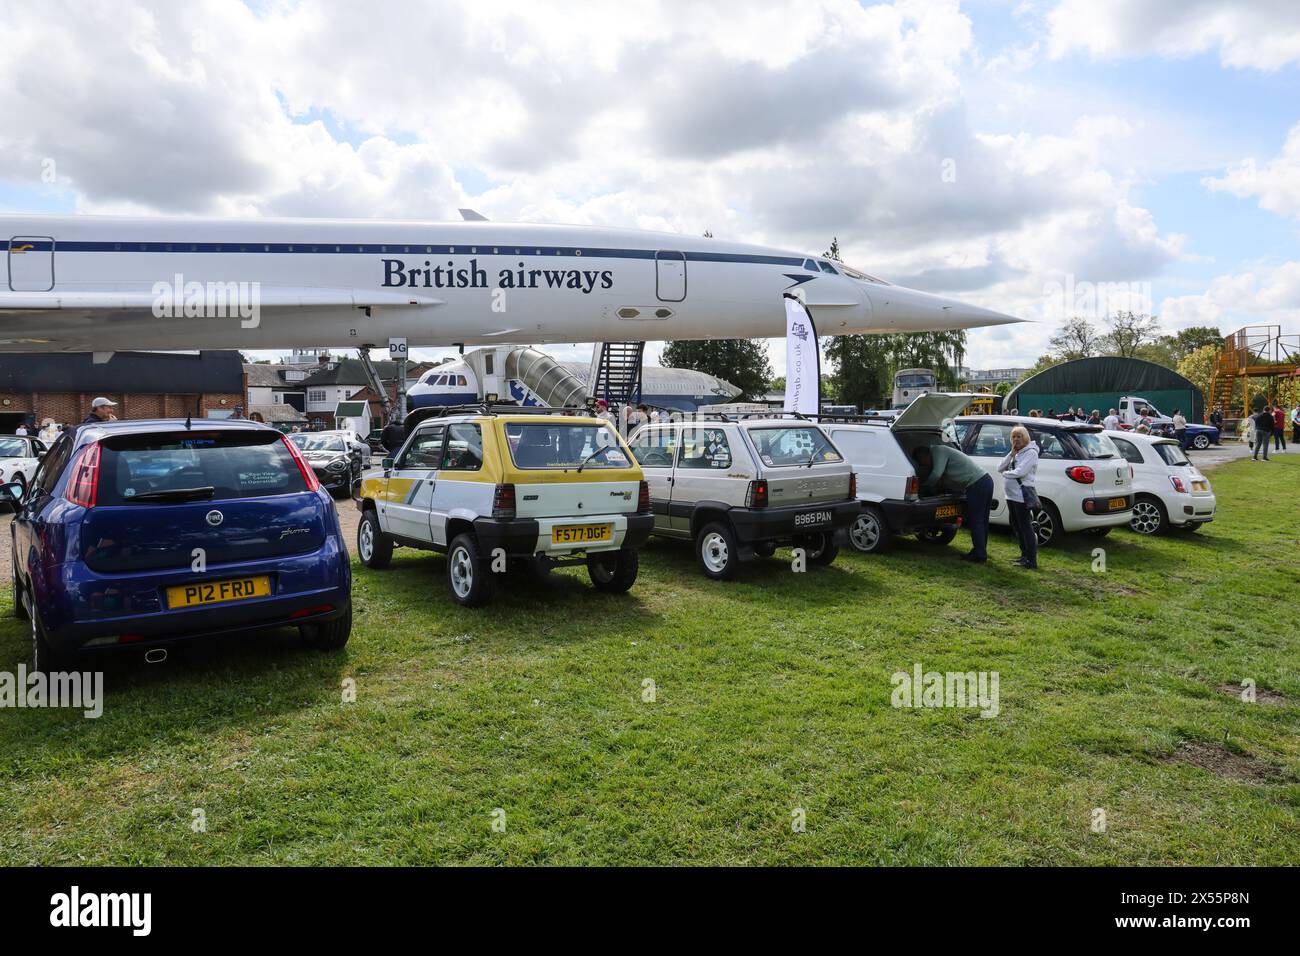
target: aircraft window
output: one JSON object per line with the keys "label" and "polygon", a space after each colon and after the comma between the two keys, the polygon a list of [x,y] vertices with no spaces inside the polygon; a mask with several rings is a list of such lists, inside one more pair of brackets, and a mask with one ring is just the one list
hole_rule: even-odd
{"label": "aircraft window", "polygon": [[457,375],[457,386],[467,386],[467,381],[466,377],[462,375]]}
{"label": "aircraft window", "polygon": [[819,271],[817,264],[813,260],[806,259],[803,263],[803,268],[808,271],[815,272]]}
{"label": "aircraft window", "polygon": [[838,274],[835,268],[825,261],[820,261],[821,271],[831,274]]}

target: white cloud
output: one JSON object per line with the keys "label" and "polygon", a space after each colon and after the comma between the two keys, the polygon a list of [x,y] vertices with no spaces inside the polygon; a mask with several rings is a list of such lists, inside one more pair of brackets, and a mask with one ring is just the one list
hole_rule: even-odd
{"label": "white cloud", "polygon": [[[970,19],[952,2],[907,1],[864,7],[850,0],[777,0],[764,4],[644,0],[615,4],[429,2],[285,2],[258,8],[217,0],[178,4],[122,1],[111,6],[49,2],[14,8],[1,49],[0,170],[35,184],[48,157],[83,211],[452,219],[458,206],[471,205],[492,218],[606,224],[713,234],[816,252],[839,235],[847,259],[873,272],[1028,317],[1045,315],[1044,285],[1068,273],[1099,283],[1150,277],[1181,256],[1181,237],[1167,235],[1131,195],[1131,175],[1113,159],[1127,142],[1140,149],[1143,129],[1109,109],[1082,117],[1063,133],[989,134],[971,122],[963,78],[974,52]],[[1043,349],[1047,331],[973,333],[974,361],[987,340],[995,356],[1031,359]],[[467,190],[465,180],[495,185]]]}
{"label": "white cloud", "polygon": [[1208,178],[1202,181],[1210,190],[1227,192],[1240,198],[1257,197],[1260,208],[1284,215],[1300,218],[1300,123],[1290,129],[1281,155],[1260,166],[1254,158],[1248,158],[1231,167],[1219,178]]}
{"label": "white cloud", "polygon": [[1225,333],[1246,324],[1274,324],[1282,326],[1285,332],[1293,333],[1300,329],[1300,261],[1289,261],[1275,266],[1261,266],[1245,273],[1223,275],[1215,278],[1205,293],[1168,298],[1162,303],[1161,314],[1166,326],[1175,329],[1196,325],[1218,325]]}
{"label": "white cloud", "polygon": [[1300,61],[1300,6],[1292,0],[1061,0],[1047,16],[1050,55],[1058,58],[1079,49],[1096,59],[1152,55],[1184,58],[1216,49],[1223,66],[1272,70]]}

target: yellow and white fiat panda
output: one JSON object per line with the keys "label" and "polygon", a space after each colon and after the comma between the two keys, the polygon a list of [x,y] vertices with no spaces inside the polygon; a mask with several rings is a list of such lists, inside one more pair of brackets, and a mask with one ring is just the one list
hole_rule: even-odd
{"label": "yellow and white fiat panda", "polygon": [[491,598],[497,576],[524,558],[539,570],[585,563],[594,586],[617,594],[630,589],[638,574],[638,550],[654,526],[648,488],[643,473],[614,429],[602,419],[515,406],[484,406],[473,412],[457,409],[408,424],[408,436],[400,452],[363,476],[356,496],[362,516],[357,540],[359,560],[369,568],[386,568],[396,545],[446,552],[448,585],[453,599],[465,606],[481,606]]}

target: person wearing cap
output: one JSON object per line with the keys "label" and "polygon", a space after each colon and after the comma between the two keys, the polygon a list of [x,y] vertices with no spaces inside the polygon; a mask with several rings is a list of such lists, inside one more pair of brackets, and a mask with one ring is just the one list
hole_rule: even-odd
{"label": "person wearing cap", "polygon": [[603,398],[598,398],[595,403],[596,407],[596,417],[603,419],[612,425],[617,425],[617,420],[614,415],[610,412],[607,400]]}
{"label": "person wearing cap", "polygon": [[96,397],[91,404],[91,410],[82,423],[84,424],[117,420],[112,410],[118,404],[105,397]]}

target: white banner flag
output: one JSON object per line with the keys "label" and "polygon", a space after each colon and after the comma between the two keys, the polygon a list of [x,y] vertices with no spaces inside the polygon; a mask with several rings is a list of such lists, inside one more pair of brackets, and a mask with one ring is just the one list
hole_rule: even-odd
{"label": "white banner flag", "polygon": [[784,411],[816,416],[820,409],[820,370],[817,334],[811,315],[801,301],[787,294],[785,301],[787,324],[786,346],[787,360],[786,386]]}

